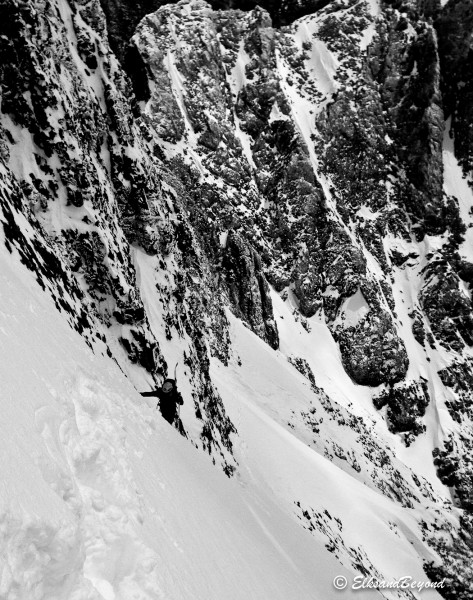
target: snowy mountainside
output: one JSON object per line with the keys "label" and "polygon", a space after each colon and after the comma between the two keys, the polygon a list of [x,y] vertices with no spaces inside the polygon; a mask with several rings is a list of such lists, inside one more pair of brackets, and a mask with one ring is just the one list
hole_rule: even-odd
{"label": "snowy mountainside", "polygon": [[[472,309],[468,236],[470,197],[469,188],[447,183],[465,176],[451,155],[453,130],[444,121],[440,48],[445,48],[440,4],[411,2],[404,7],[378,2],[334,2],[288,27],[273,28],[267,12],[215,11],[204,1],[171,4],[144,18],[132,40],[148,69],[148,97],[142,101],[144,118],[157,130],[165,156],[190,176],[196,190],[191,201],[227,244],[236,232],[260,253],[265,276],[302,319],[322,316],[338,346],[344,368],[354,382],[368,387],[367,396],[384,415],[390,431],[400,434],[411,451],[397,450],[402,459],[417,465],[429,463],[430,476],[436,471],[442,482],[453,488],[456,501],[468,511],[471,497],[471,422],[469,412]],[[238,298],[230,296],[234,311],[252,324]],[[321,353],[314,343],[313,357]]]}
{"label": "snowy mountainside", "polygon": [[[240,433],[234,452],[242,468],[229,480],[159,417],[152,404],[145,403],[116,364],[107,357],[92,353],[84,339],[72,329],[29,272],[24,269],[15,250],[13,256],[1,249],[1,346],[9,345],[1,364],[2,392],[2,475],[1,596],[7,598],[42,598],[52,599],[199,598],[339,598],[331,583],[335,576],[353,577],[361,568],[388,578],[408,574],[416,580],[423,580],[422,559],[435,559],[435,553],[423,544],[416,513],[365,486],[311,448],[296,434],[284,426],[284,412],[271,401],[283,392],[296,410],[307,405],[315,397],[298,372],[230,314],[232,343],[247,365],[235,361],[227,367],[215,359],[211,374]],[[423,505],[421,512],[431,528],[443,511],[435,501],[427,512]],[[274,372],[284,371],[272,387],[262,377],[270,361]],[[435,591],[425,591],[422,598],[437,598]],[[413,597],[387,593],[386,598]],[[346,597],[358,597],[359,593],[347,591]]]}
{"label": "snowy mountainside", "polygon": [[[186,440],[175,433],[139,395],[114,362],[91,351],[79,334],[72,330],[30,273],[23,269],[15,252],[13,258],[1,247],[1,301],[0,330],[2,349],[1,373],[2,387],[2,472],[0,556],[2,598],[64,600],[146,598],[257,598],[312,598],[319,588],[328,599],[337,597],[330,589],[331,577],[348,572],[315,540],[296,525],[288,514],[256,484],[247,489],[235,478],[228,479]],[[323,565],[323,575],[314,565]]]}
{"label": "snowy mountainside", "polygon": [[[471,598],[472,472],[471,391],[471,186],[443,105],[442,82],[442,11],[437,2],[334,1],[287,26],[275,29],[266,11],[215,11],[202,0],[167,5],[142,19],[129,46],[139,65],[132,84],[107,44],[107,21],[97,0],[6,1],[0,19],[2,291],[2,342],[6,409],[3,514],[1,595],[10,598],[340,598],[332,584],[333,576],[362,574],[389,580],[407,575],[418,581],[447,579],[444,597]],[[136,392],[160,384],[176,365],[188,440],[181,439]],[[436,591],[372,591],[384,598],[440,597]],[[29,479],[35,482],[30,504],[21,501]]]}
{"label": "snowy mountainside", "polygon": [[[265,276],[284,297],[294,293],[301,318],[321,313],[339,346],[344,367],[354,381],[371,387],[374,404],[387,410],[389,429],[403,433],[407,445],[426,430],[424,415],[431,404],[448,407],[441,428],[455,429],[454,421],[465,423],[461,435],[470,440],[467,400],[452,400],[452,373],[463,373],[470,379],[471,322],[470,262],[462,250],[469,220],[463,207],[471,198],[444,190],[443,149],[450,134],[443,120],[437,33],[431,21],[435,6],[413,4],[405,13],[386,4],[359,2],[333,3],[287,27],[275,30],[264,10],[215,12],[204,1],[165,6],[142,20],[132,41],[148,66],[149,96],[142,115],[158,133],[163,151],[176,167],[192,179],[191,207],[202,216],[195,226],[211,229],[226,242],[221,264],[232,288],[235,272],[227,264],[235,236],[250,242],[260,255]],[[247,308],[239,296],[229,295],[235,310],[251,324]],[[264,339],[275,342],[271,332],[253,328]],[[439,446],[443,436],[431,431],[433,446]],[[455,168],[450,162],[444,178]]]}

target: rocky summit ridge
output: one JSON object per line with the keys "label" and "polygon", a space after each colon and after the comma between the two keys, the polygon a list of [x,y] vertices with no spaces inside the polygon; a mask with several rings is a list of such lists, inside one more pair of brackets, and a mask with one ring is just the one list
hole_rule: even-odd
{"label": "rocky summit ridge", "polygon": [[[325,324],[336,343],[343,368],[381,414],[386,431],[400,436],[409,453],[428,438],[430,459],[452,502],[439,499],[427,481],[400,462],[384,439],[320,388],[307,361],[295,355],[288,359],[306,378],[330,427],[356,436],[350,452],[334,442],[312,408],[303,413],[301,436],[317,432],[316,451],[343,462],[343,468],[404,507],[428,506],[436,515],[437,536],[425,525],[425,539],[444,562],[425,566],[432,579],[451,578],[447,598],[470,598],[473,496],[472,429],[473,342],[472,131],[472,56],[473,12],[469,0],[341,0],[301,3],[295,16],[288,8],[283,19],[271,4],[246,10],[191,0],[168,5],[90,0],[5,0],[0,8],[0,203],[4,245],[21,259],[68,320],[94,350],[114,359],[133,381],[145,374],[151,384],[172,373],[174,358],[184,365],[196,416],[191,442],[205,449],[229,476],[239,469],[232,448],[238,433],[211,378],[211,360],[225,364],[237,360],[231,341],[228,309],[276,352],[281,345],[273,297],[276,292],[308,331],[314,322]],[[146,267],[153,284],[151,292],[138,275]],[[185,350],[177,357],[169,349],[176,340]]]}

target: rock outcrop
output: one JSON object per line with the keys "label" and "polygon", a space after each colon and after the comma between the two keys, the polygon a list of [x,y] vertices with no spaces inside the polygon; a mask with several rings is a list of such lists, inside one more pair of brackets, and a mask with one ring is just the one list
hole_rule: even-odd
{"label": "rock outcrop", "polygon": [[472,159],[473,137],[471,126],[473,115],[473,87],[472,66],[473,56],[472,43],[473,15],[470,2],[466,0],[451,0],[436,14],[435,25],[438,36],[439,51],[442,70],[442,89],[446,116],[452,118],[452,132],[454,136],[455,152],[465,173],[471,172],[473,165]]}
{"label": "rock outcrop", "polygon": [[269,286],[262,271],[261,258],[249,245],[245,243],[237,233],[230,231],[226,237],[222,261],[222,269],[225,275],[231,303],[235,311],[244,321],[248,322],[253,331],[268,342],[273,348],[277,348],[279,344],[278,331],[274,318]]}

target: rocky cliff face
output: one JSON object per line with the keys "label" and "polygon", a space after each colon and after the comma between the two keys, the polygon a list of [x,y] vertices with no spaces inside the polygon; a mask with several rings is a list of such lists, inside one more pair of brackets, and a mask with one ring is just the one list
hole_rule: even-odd
{"label": "rocky cliff face", "polygon": [[[220,238],[235,231],[259,253],[267,280],[284,296],[292,294],[303,317],[322,316],[339,345],[343,365],[355,383],[374,387],[373,400],[377,408],[387,407],[386,418],[390,431],[403,433],[407,445],[426,430],[425,412],[444,392],[433,391],[428,382],[443,376],[435,357],[447,352],[454,371],[471,354],[471,298],[467,290],[468,252],[464,236],[470,221],[461,214],[458,197],[453,197],[444,186],[444,136],[454,135],[456,152],[461,162],[468,134],[457,125],[446,131],[445,120],[453,109],[451,96],[458,98],[457,119],[469,120],[469,104],[462,94],[452,92],[454,68],[443,75],[444,66],[454,61],[466,68],[466,40],[471,33],[467,18],[453,48],[446,39],[462,7],[449,5],[443,12],[438,2],[385,3],[333,2],[287,27],[275,29],[268,14],[261,10],[215,12],[204,2],[180,3],[145,17],[132,40],[147,67],[151,95],[143,113],[161,137],[163,152],[172,157],[179,154],[200,181],[199,198]],[[446,402],[462,433],[451,433],[463,449],[457,456],[456,443],[446,440],[445,449],[437,448],[435,462],[442,472],[442,459],[465,476],[449,479],[460,504],[466,508],[472,477],[468,464],[469,422],[457,413],[461,404],[455,400]],[[240,304],[235,294],[231,295],[234,308]]]}
{"label": "rocky cliff face", "polygon": [[442,89],[446,116],[452,117],[452,128],[455,135],[455,152],[465,172],[470,172],[472,168],[471,156],[472,140],[471,128],[473,83],[471,74],[472,54],[472,38],[473,16],[470,2],[464,1],[452,1],[447,3],[443,10],[437,12],[435,24],[438,33],[440,64],[441,62],[443,84]]}
{"label": "rocky cliff face", "polygon": [[3,5],[3,22],[11,27],[1,39],[2,137],[2,200],[5,243],[11,252],[19,252],[25,264],[35,272],[41,285],[54,295],[59,309],[66,312],[72,324],[95,346],[121,362],[126,355],[131,364],[146,370],[155,383],[170,373],[143,302],[145,296],[139,287],[132,248],[138,246],[153,259],[153,271],[161,281],[152,302],[160,302],[168,338],[177,335],[188,338],[187,364],[193,373],[193,400],[201,431],[200,440],[204,447],[214,447],[228,469],[232,468],[230,432],[234,431],[208,375],[208,352],[213,352],[225,361],[229,351],[225,317],[210,265],[185,212],[186,194],[180,182],[163,166],[152,132],[133,111],[134,100],[129,83],[105,40],[106,22],[96,2],[65,4],[9,2]]}
{"label": "rocky cliff face", "polygon": [[[183,365],[196,415],[191,437],[221,463],[229,475],[236,467],[231,450],[236,431],[211,380],[211,357],[227,364],[232,356],[227,307],[274,350],[280,341],[271,294],[277,292],[308,330],[312,322],[325,324],[336,342],[345,371],[382,413],[387,431],[400,435],[410,451],[427,439],[440,480],[449,487],[454,504],[465,510],[463,537],[438,549],[447,566],[459,557],[467,562],[473,492],[471,402],[473,327],[471,298],[473,270],[469,184],[471,173],[471,10],[468,2],[450,0],[447,5],[419,0],[388,2],[348,0],[284,3],[245,11],[217,3],[183,0],[176,4],[111,2],[94,0],[39,2],[8,0],[0,8],[1,164],[1,218],[7,249],[18,254],[93,348],[114,358],[132,378],[144,370],[155,384],[172,372],[171,356]],[[330,400],[302,359],[291,357],[292,364],[307,377],[327,419],[334,411],[340,425],[358,433],[358,459],[319,439],[319,451],[340,458],[357,474],[386,470],[384,479],[374,472],[364,481],[405,506],[433,499],[424,481],[404,477],[384,443]],[[315,411],[304,413],[304,427],[311,432],[319,431]],[[185,341],[183,356],[172,353],[173,340]],[[458,188],[455,169],[464,171],[465,186]]]}
{"label": "rocky cliff face", "polygon": [[[165,7],[142,21],[133,40],[149,68],[153,91],[143,113],[163,141],[163,151],[176,156],[200,174],[199,203],[204,204],[219,236],[236,229],[260,254],[268,280],[278,291],[289,290],[296,296],[301,314],[308,318],[321,311],[339,343],[343,362],[353,379],[363,385],[395,385],[406,377],[409,361],[396,318],[392,284],[392,262],[383,240],[392,232],[393,239],[410,240],[411,231],[421,240],[428,230],[441,234],[449,225],[444,213],[450,209],[454,227],[456,211],[444,198],[442,188],[442,156],[443,119],[440,103],[438,59],[433,28],[424,22],[418,33],[398,27],[399,14],[388,8],[381,19],[364,4],[343,5],[348,18],[341,18],[333,6],[283,31],[274,29],[266,12],[213,12],[205,2]],[[417,55],[423,59],[411,76]],[[420,88],[425,94],[421,104],[416,93]]]}

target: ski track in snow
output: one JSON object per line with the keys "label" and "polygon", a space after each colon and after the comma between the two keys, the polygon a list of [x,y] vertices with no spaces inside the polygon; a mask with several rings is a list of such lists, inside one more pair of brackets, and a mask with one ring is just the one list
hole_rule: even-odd
{"label": "ski track in snow", "polygon": [[[421,581],[424,576],[422,570],[414,566],[415,553],[411,546],[422,548],[421,536],[413,513],[400,507],[356,480],[308,447],[284,426],[284,403],[296,408],[298,403],[304,403],[310,395],[296,379],[291,380],[277,356],[232,316],[232,339],[243,361],[242,369],[226,369],[215,361],[213,374],[230,415],[237,425],[241,442],[239,449],[243,474],[241,478],[245,485],[253,484],[264,490],[267,498],[286,506],[286,510],[295,512],[294,503],[298,501],[321,512],[325,509],[343,521],[344,540],[347,546],[361,546],[382,574],[387,568],[399,578],[403,572],[414,573]],[[387,522],[396,522],[404,534],[400,539],[388,526]],[[430,592],[430,597],[437,597],[436,593]],[[287,363],[287,371],[293,368]]]}

